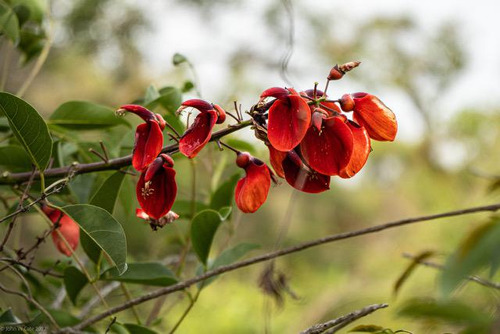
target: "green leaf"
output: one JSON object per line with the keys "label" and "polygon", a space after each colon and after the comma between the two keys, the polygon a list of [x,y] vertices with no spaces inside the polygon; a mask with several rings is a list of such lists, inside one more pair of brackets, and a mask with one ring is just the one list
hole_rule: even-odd
{"label": "green leaf", "polygon": [[421,253],[414,257],[412,261],[398,279],[394,285],[393,291],[394,295],[396,295],[402,286],[404,282],[408,279],[411,274],[416,268],[419,264],[419,262],[424,260],[430,257],[436,253],[432,251],[425,251]]}
{"label": "green leaf", "polygon": [[15,44],[17,44],[19,40],[19,24],[18,19],[14,11],[4,3],[0,2],[0,34],[4,34],[8,38]]}
{"label": "green leaf", "polygon": [[119,274],[123,274],[126,270],[127,266],[126,261],[127,247],[125,234],[121,225],[106,210],[92,205],[80,204],[76,205],[70,205],[60,208],[76,222],[80,225],[82,231],[94,241],[104,253],[110,262],[117,267]]}
{"label": "green leaf", "polygon": [[177,280],[173,272],[160,263],[129,263],[127,271],[120,276],[116,268],[112,268],[104,273],[101,279],[111,281],[116,281],[154,286],[168,286],[177,283]]}
{"label": "green leaf", "polygon": [[256,149],[255,151],[255,146],[250,143],[246,141],[234,138],[231,138],[224,140],[227,144],[234,148],[243,152],[248,152],[253,155],[257,154]]}
{"label": "green leaf", "polygon": [[76,301],[77,297],[80,292],[85,286],[89,281],[85,275],[75,267],[69,265],[64,271],[64,283],[66,291],[73,305],[76,305]]}
{"label": "green leaf", "polygon": [[440,282],[441,290],[445,295],[451,293],[462,280],[473,273],[477,270],[486,266],[490,266],[493,273],[498,264],[498,259],[500,255],[500,218],[494,218],[496,219],[475,229],[448,259],[442,273]]}
{"label": "green leaf", "polygon": [[159,91],[153,86],[155,85],[150,85],[146,90],[146,91],[143,103],[146,105],[150,104],[153,101],[157,99],[160,95]]}
{"label": "green leaf", "polygon": [[125,328],[123,324],[115,322],[110,328],[110,332],[108,333],[121,334],[129,334],[129,331]]}
{"label": "green leaf", "polygon": [[[184,218],[192,218],[192,205],[191,201],[187,200],[176,200],[171,210],[175,212]],[[196,211],[201,211],[209,208],[207,205],[201,202],[196,201],[195,204],[195,214],[196,216]]]}
{"label": "green leaf", "polygon": [[194,83],[191,81],[185,81],[182,87],[181,91],[184,93],[186,93],[190,91],[194,88]]}
{"label": "green leaf", "polygon": [[129,324],[124,324],[124,325],[130,334],[157,334],[157,332],[142,326],[135,324],[127,323]]}
{"label": "green leaf", "polygon": [[217,211],[208,209],[198,213],[192,220],[191,229],[191,236],[194,250],[200,261],[205,265],[206,265],[212,242],[215,234],[219,226],[223,219]]}
{"label": "green leaf", "polygon": [[222,220],[224,220],[228,219],[228,218],[232,212],[232,207],[230,206],[226,206],[228,207],[222,207],[219,211],[220,217],[221,215]]}
{"label": "green leaf", "polygon": [[87,130],[107,128],[119,125],[125,125],[129,127],[131,126],[124,118],[116,116],[113,109],[100,105],[84,101],[71,101],[63,104],[56,109],[50,117],[49,124],[77,130]]}
{"label": "green leaf", "polygon": [[400,315],[419,319],[434,320],[439,320],[453,324],[470,325],[486,325],[490,323],[491,319],[485,312],[458,301],[448,300],[439,301],[429,300],[415,300],[409,302],[400,309],[398,313]]}
{"label": "green leaf", "polygon": [[237,183],[240,178],[240,174],[238,173],[233,175],[227,180],[218,187],[216,191],[212,194],[209,207],[215,210],[218,210],[224,207],[232,206],[233,201],[234,197],[234,191]]}
{"label": "green leaf", "polygon": [[172,60],[174,66],[176,66],[183,63],[188,61],[186,57],[183,55],[179,53],[175,53]]}
{"label": "green leaf", "polygon": [[45,122],[35,109],[30,105],[21,99],[9,93],[0,92],[0,113],[4,113],[9,122],[10,127],[12,131],[24,148],[37,168],[42,172],[46,167],[52,154],[52,140]]}
{"label": "green leaf", "polygon": [[23,171],[30,170],[32,165],[31,160],[27,153],[21,147],[12,145],[13,146],[6,146],[0,147],[0,165],[6,167],[10,171]]}
{"label": "green leaf", "polygon": [[45,13],[47,9],[47,5],[45,1],[41,0],[11,0],[12,6],[23,6],[29,10],[29,19],[38,23],[41,23],[43,19]]}
{"label": "green leaf", "polygon": [[13,313],[11,308],[8,308],[7,310],[0,315],[0,324],[4,324],[8,323],[12,324],[19,323],[20,321]]}
{"label": "green leaf", "polygon": [[91,204],[100,207],[112,214],[123,182],[125,175],[123,172],[117,171],[106,179],[92,197],[88,204]]}
{"label": "green leaf", "polygon": [[184,132],[185,128],[184,124],[176,113],[182,102],[182,92],[178,89],[174,87],[163,87],[158,91],[160,95],[156,98],[144,104],[146,107],[152,110],[158,107],[160,107],[166,111],[166,113],[162,114],[166,122],[170,124],[175,130],[181,134]]}

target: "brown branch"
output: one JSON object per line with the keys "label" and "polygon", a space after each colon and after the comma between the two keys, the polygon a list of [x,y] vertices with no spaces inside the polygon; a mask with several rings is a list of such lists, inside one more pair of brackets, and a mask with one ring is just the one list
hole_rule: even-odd
{"label": "brown branch", "polygon": [[[48,169],[44,171],[45,178],[54,178],[66,176],[69,172],[73,172],[74,175],[109,170],[114,170],[131,165],[132,155],[127,155],[127,156],[111,159],[107,163],[103,161],[59,167],[59,168]],[[25,181],[29,179],[31,172],[23,172],[19,173],[11,173],[4,176],[0,177],[0,185],[5,184],[17,184]],[[249,120],[213,133],[210,141],[215,141],[223,137],[248,126],[252,125],[252,121]],[[162,149],[162,153],[172,154],[178,151],[178,143],[166,146]],[[41,174],[37,171],[34,175],[34,179],[39,179]]]}
{"label": "brown branch", "polygon": [[374,304],[352,312],[348,314],[324,323],[317,324],[301,332],[300,334],[312,334],[331,333],[335,333],[340,329],[344,327],[358,319],[368,315],[380,309],[388,307],[388,304]]}
{"label": "brown branch", "polygon": [[[492,282],[477,276],[467,276],[466,279],[474,282],[484,286],[500,290],[500,283]],[[417,263],[422,265],[436,269],[441,270],[446,269],[443,265],[428,261],[422,260],[418,260]],[[415,260],[416,258],[413,254],[403,253],[403,257]]]}
{"label": "brown branch", "polygon": [[80,330],[97,322],[111,315],[147,301],[182,290],[197,283],[221,274],[258,263],[267,261],[275,258],[294,253],[316,246],[377,232],[414,223],[433,220],[441,218],[451,217],[480,212],[495,211],[500,210],[500,203],[495,204],[452,211],[431,215],[409,218],[354,231],[341,233],[328,236],[310,241],[294,246],[265,254],[208,271],[203,274],[167,287],[161,288],[112,308],[85,320],[76,326],[62,329],[60,333],[70,333],[74,330]]}
{"label": "brown branch", "polygon": [[52,270],[54,268],[42,269],[34,267],[31,265],[26,264],[20,261],[10,258],[0,258],[0,262],[7,262],[13,265],[19,265],[25,268],[29,271],[33,271],[41,274],[44,276],[51,276],[57,278],[63,278],[64,276],[60,274],[56,273],[53,273]]}

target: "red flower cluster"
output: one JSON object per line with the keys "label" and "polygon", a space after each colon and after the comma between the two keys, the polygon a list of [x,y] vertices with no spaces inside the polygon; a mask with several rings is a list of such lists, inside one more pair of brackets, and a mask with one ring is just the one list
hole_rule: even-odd
{"label": "red flower cluster", "polygon": [[[308,193],[318,193],[329,189],[330,177],[338,175],[343,178],[349,178],[355,175],[365,164],[371,149],[370,139],[382,141],[393,141],[397,131],[397,123],[393,112],[376,97],[366,93],[345,94],[340,100],[328,100],[326,94],[318,90],[308,90],[299,94],[295,90],[275,87],[265,90],[261,95],[261,104],[269,97],[276,98],[269,110],[267,136],[271,163],[277,175],[283,178],[295,188]],[[344,113],[353,112],[352,121]]]}
{"label": "red flower cluster", "polygon": [[[77,247],[79,243],[79,239],[80,231],[78,224],[63,212],[57,209],[50,207],[47,204],[43,204],[41,208],[42,210],[56,227],[52,233],[53,242],[59,252],[69,257]],[[60,235],[62,235],[62,239]]]}

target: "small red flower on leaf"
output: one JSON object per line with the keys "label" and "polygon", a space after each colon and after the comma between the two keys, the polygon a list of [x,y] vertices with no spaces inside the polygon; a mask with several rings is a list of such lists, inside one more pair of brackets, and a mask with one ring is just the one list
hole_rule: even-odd
{"label": "small red flower on leaf", "polygon": [[319,173],[318,172],[307,167],[299,156],[295,151],[289,151],[282,163],[286,181],[293,187],[298,190],[308,193],[318,193],[329,190],[330,176]]}
{"label": "small red flower on leaf", "polygon": [[343,116],[336,116],[328,117],[319,111],[314,111],[312,126],[308,130],[303,140],[300,145],[301,152],[304,159],[311,168],[322,174],[334,176],[339,174],[349,163],[353,150],[353,135],[348,125],[346,125],[347,119]]}
{"label": "small red flower on leaf", "polygon": [[245,169],[246,175],[238,181],[235,190],[235,201],[239,209],[243,212],[248,213],[252,213],[258,210],[262,204],[266,201],[271,183],[271,173],[267,165],[263,162],[253,157],[248,153],[238,153],[236,162],[239,167]]}
{"label": "small red flower on leaf", "polygon": [[182,104],[177,113],[179,113],[186,108],[191,107],[200,111],[193,123],[186,131],[180,139],[179,144],[179,149],[182,154],[189,158],[194,158],[199,152],[209,141],[211,137],[213,127],[217,124],[223,123],[226,117],[224,110],[220,106],[212,104],[203,100],[197,99],[192,99],[184,102]]}
{"label": "small red flower on leaf", "polygon": [[176,171],[172,168],[174,164],[172,158],[165,154],[162,154],[157,158],[146,168],[142,172],[136,187],[136,193],[138,201],[144,213],[153,219],[158,220],[167,214],[173,206],[177,192],[177,187],[175,179]]}
{"label": "small red flower on leaf", "polygon": [[362,93],[357,93],[351,94],[354,102],[353,117],[357,123],[365,128],[372,139],[380,141],[394,141],[397,131],[397,122],[394,113],[380,100],[376,96],[366,93],[360,92]]}
{"label": "small red flower on leaf", "polygon": [[[77,247],[79,243],[80,229],[78,224],[67,215],[60,210],[50,207],[45,204],[41,206],[43,211],[46,214],[53,224],[56,224],[56,228],[52,233],[53,242],[59,252],[69,257]],[[64,242],[63,237],[65,240]]]}
{"label": "small red flower on leaf", "polygon": [[268,138],[271,145],[276,149],[280,151],[287,151],[291,150],[299,144],[305,135],[311,120],[311,112],[307,103],[296,91],[291,88],[286,89],[284,88],[275,87],[265,90],[261,95],[261,101],[268,97],[275,97],[275,101],[269,110],[268,127]]}
{"label": "small red flower on leaf", "polygon": [[127,112],[131,112],[137,115],[143,119],[146,123],[138,125],[136,129],[134,149],[133,150],[132,164],[136,170],[141,171],[155,159],[161,151],[163,143],[163,136],[162,131],[165,127],[165,122],[161,115],[153,113],[153,112],[139,105],[124,105],[117,110],[117,114],[121,115]]}

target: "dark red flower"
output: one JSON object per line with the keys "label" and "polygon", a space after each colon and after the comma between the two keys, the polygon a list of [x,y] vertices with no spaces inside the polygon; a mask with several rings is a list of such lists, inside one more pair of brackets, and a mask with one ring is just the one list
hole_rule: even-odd
{"label": "dark red flower", "polygon": [[347,119],[343,116],[333,116],[329,117],[318,107],[313,114],[313,121],[300,145],[301,152],[304,159],[310,167],[321,174],[330,175],[338,175],[349,163],[353,150],[353,136],[349,126],[346,125]]}
{"label": "dark red flower", "polygon": [[351,94],[354,100],[353,117],[356,122],[365,128],[372,139],[382,141],[394,141],[397,131],[397,122],[394,113],[381,101],[376,96],[366,93],[361,92],[359,93]]}
{"label": "dark red flower", "polygon": [[286,89],[276,87],[265,90],[261,95],[261,101],[268,97],[275,97],[275,101],[269,110],[268,125],[268,138],[271,145],[276,149],[280,151],[287,151],[291,150],[301,142],[309,126],[311,119],[311,112],[307,103],[296,91],[291,88]]}
{"label": "dark red flower", "polygon": [[343,178],[349,178],[355,175],[365,164],[368,158],[371,148],[370,139],[368,134],[365,128],[360,126],[353,121],[349,121],[345,124],[350,128],[353,138],[353,150],[348,164],[340,171],[339,176]]}
{"label": "dark red flower", "polygon": [[[52,232],[52,236],[53,242],[59,252],[69,257],[77,247],[79,243],[79,238],[80,232],[79,225],[67,215],[60,210],[50,207],[45,204],[41,206],[43,211],[46,214],[53,224],[57,224],[56,229]],[[61,238],[60,233],[62,236]],[[63,237],[65,240],[64,242]]]}
{"label": "dark red flower", "polygon": [[294,188],[307,193],[318,193],[329,190],[330,176],[319,173],[318,172],[307,167],[299,156],[295,151],[289,151],[284,159],[282,163],[286,181]]}
{"label": "dark red flower", "polygon": [[161,115],[153,113],[153,112],[139,105],[123,105],[116,112],[121,115],[127,112],[131,112],[137,115],[143,119],[145,123],[138,126],[136,130],[134,147],[132,160],[132,164],[136,170],[141,171],[155,159],[161,151],[163,143],[163,136],[162,131],[165,127],[165,122]]}
{"label": "dark red flower", "polygon": [[171,157],[165,154],[162,154],[157,158],[146,168],[142,172],[136,188],[136,193],[138,201],[145,214],[154,219],[158,220],[167,214],[171,209],[175,199],[177,191],[177,187],[175,179],[176,171],[172,168],[174,163]]}
{"label": "dark red flower", "polygon": [[271,183],[271,173],[268,167],[265,163],[245,152],[246,153],[238,153],[236,162],[239,167],[245,169],[246,175],[238,181],[235,190],[235,201],[239,209],[243,212],[248,213],[252,213],[258,210],[262,204],[266,201]]}
{"label": "dark red flower", "polygon": [[179,113],[186,108],[191,107],[200,111],[200,112],[194,121],[181,138],[179,142],[179,151],[187,157],[190,158],[194,158],[198,153],[209,141],[211,137],[213,127],[217,124],[223,123],[225,121],[226,115],[224,111],[221,107],[199,99],[193,99],[183,102],[178,111]]}

